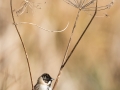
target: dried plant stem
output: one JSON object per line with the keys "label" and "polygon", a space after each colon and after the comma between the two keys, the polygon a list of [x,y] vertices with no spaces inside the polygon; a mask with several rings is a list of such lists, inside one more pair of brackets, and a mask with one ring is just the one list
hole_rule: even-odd
{"label": "dried plant stem", "polygon": [[53,88],[53,90],[54,90],[55,87],[58,81],[63,68],[63,66],[62,66],[64,63],[66,59],[69,49],[72,38],[76,25],[77,21],[79,17],[79,12],[80,14],[81,9],[79,9],[75,20],[73,28],[71,33],[70,38],[68,42],[68,44],[65,52],[61,66],[58,74],[54,85]]}
{"label": "dried plant stem", "polygon": [[68,61],[74,51],[81,40],[88,28],[92,22],[95,17],[97,13],[97,2],[99,1],[96,0],[96,8],[93,16],[88,24],[81,35],[73,48],[70,53],[66,60],[62,66],[64,67]]}
{"label": "dried plant stem", "polygon": [[32,90],[34,89],[33,84],[32,76],[30,66],[28,57],[25,46],[24,44],[21,36],[16,24],[15,19],[13,14],[12,1],[13,0],[10,0],[10,5],[11,11],[13,22],[19,37],[22,44],[23,48],[26,58],[28,66],[30,77],[32,88]]}
{"label": "dried plant stem", "polygon": [[17,25],[22,24],[27,24],[35,26],[45,31],[50,32],[62,32],[66,30],[69,24],[69,21],[68,23],[64,29],[58,31],[56,30],[52,30],[46,29],[34,23],[24,22],[21,22],[17,23]]}
{"label": "dried plant stem", "polygon": [[66,59],[67,55],[70,45],[72,38],[76,25],[77,21],[79,17],[79,12],[80,14],[81,9],[79,9],[75,20],[73,28],[71,33],[70,38],[68,42],[68,43],[64,56],[62,63],[63,65],[64,63],[64,62]]}
{"label": "dried plant stem", "polygon": [[[75,26],[76,28],[76,23],[78,19],[80,11],[82,10],[80,9],[79,8],[78,14],[77,14],[75,22],[73,28],[72,33],[71,33],[69,41],[67,47],[63,60],[58,74],[54,85],[52,90],[54,90],[57,84],[59,79],[62,72],[62,70],[68,61],[74,51],[81,40],[88,28],[92,22],[96,15],[97,11],[97,5],[98,1],[96,0],[96,6],[95,11],[93,16],[86,27],[83,32],[80,36],[78,40],[73,48],[70,53],[68,57],[67,56],[68,51],[70,46],[70,41],[71,43],[72,36],[74,32]],[[67,57],[67,58],[66,59],[66,57]]]}

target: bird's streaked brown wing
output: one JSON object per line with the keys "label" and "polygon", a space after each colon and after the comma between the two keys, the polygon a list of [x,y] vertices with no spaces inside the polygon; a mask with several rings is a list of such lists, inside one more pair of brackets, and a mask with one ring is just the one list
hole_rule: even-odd
{"label": "bird's streaked brown wing", "polygon": [[40,84],[36,84],[34,87],[34,90],[39,90]]}

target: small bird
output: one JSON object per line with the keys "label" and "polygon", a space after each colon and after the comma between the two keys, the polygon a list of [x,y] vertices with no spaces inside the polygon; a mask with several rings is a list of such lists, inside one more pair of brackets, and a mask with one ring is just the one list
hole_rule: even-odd
{"label": "small bird", "polygon": [[49,74],[45,73],[43,74],[39,77],[35,86],[34,85],[34,90],[52,90],[50,86],[51,86],[51,84],[54,79],[52,78],[51,77]]}

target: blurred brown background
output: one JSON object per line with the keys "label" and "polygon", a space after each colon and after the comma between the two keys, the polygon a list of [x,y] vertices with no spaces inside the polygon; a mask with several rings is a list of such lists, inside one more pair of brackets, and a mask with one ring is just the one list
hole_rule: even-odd
{"label": "blurred brown background", "polygon": [[[114,4],[110,9],[100,12],[96,15],[101,16],[106,13],[110,16],[106,17],[96,17],[93,21],[88,30],[63,70],[63,72],[56,88],[56,90],[120,90],[120,39],[120,11],[119,9],[120,1],[116,0]],[[68,28],[64,32],[60,33],[55,33],[44,31],[42,29],[26,24],[18,25],[19,30],[22,37],[28,53],[30,62],[33,79],[33,83],[35,84],[38,78],[42,73],[46,72],[50,74],[54,78],[56,78],[62,60],[73,25],[76,15],[77,9],[67,4],[62,0],[41,0],[31,1],[35,3],[33,4],[39,5],[40,9],[33,8],[33,11],[28,7],[28,14],[26,12],[19,16],[17,16],[15,12],[22,4],[23,0],[13,0],[13,5],[15,18],[17,23],[20,22],[30,22],[35,23],[47,29],[52,30],[61,30],[66,26],[68,22],[70,23]],[[9,4],[10,0],[0,0],[0,90],[31,90],[31,86],[29,76],[27,64],[24,52],[19,38],[12,21],[10,10],[10,6]],[[79,18],[72,41],[70,51],[88,23],[91,17],[88,13],[92,12],[86,12],[82,11]],[[99,5],[105,5],[111,1],[109,0],[99,0]]]}

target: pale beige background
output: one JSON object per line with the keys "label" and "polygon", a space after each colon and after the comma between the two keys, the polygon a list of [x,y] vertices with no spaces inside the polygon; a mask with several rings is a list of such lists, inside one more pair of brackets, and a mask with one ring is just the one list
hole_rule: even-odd
{"label": "pale beige background", "polygon": [[[113,6],[108,10],[103,11],[98,13],[97,15],[102,15],[106,13],[110,16],[106,17],[96,17],[90,26],[88,30],[63,70],[63,72],[56,88],[56,90],[120,90],[120,31],[120,11],[119,9],[120,1],[116,0]],[[35,84],[38,78],[42,73],[46,72],[50,74],[54,78],[56,78],[66,47],[73,25],[77,11],[77,9],[67,4],[62,0],[37,0],[33,2],[37,3],[41,3],[40,4],[41,9],[37,9],[33,8],[33,12],[29,7],[28,9],[28,13],[25,13],[20,16],[15,15],[15,11],[23,4],[21,4],[23,0],[13,0],[13,5],[15,18],[17,23],[22,21],[35,23],[47,29],[54,30],[61,30],[66,26],[68,22],[70,23],[68,28],[64,32],[60,33],[54,33],[43,31],[43,30],[27,24],[22,25],[18,25],[19,30],[23,39],[25,46],[26,46],[29,57],[33,79],[33,83]],[[21,43],[16,31],[11,17],[10,8],[9,4],[10,0],[0,0],[0,90],[31,90],[31,86],[29,76],[26,60]],[[72,41],[70,50],[74,45],[80,35],[89,21],[91,17],[88,13],[91,12],[81,12],[80,16]],[[99,5],[107,4],[111,0],[99,0]]]}

